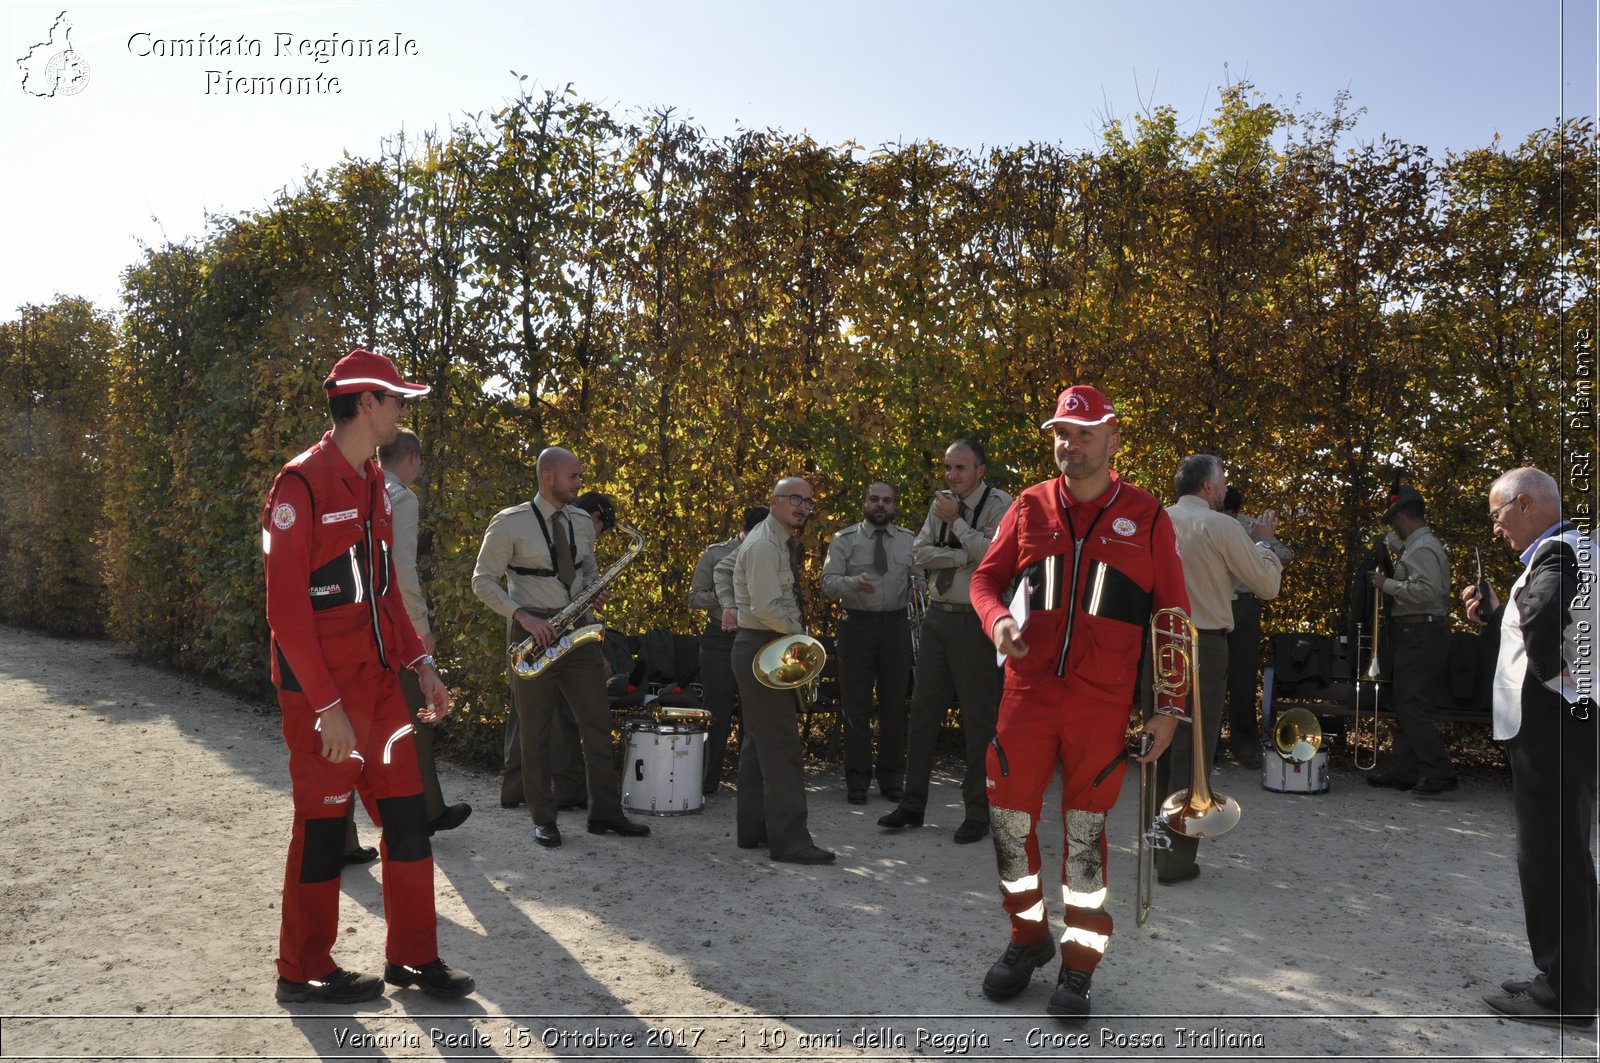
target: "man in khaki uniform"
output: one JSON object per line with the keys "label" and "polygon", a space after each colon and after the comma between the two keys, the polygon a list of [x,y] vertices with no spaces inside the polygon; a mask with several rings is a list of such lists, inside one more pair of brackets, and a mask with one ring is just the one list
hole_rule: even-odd
{"label": "man in khaki uniform", "polygon": [[865,804],[874,772],[872,732],[873,698],[876,689],[879,726],[876,774],[881,794],[897,802],[904,796],[905,750],[907,717],[906,700],[912,663],[911,634],[906,602],[913,582],[922,583],[922,573],[912,565],[914,534],[892,522],[898,513],[896,488],[880,480],[869,484],[863,504],[864,520],[840,530],[829,544],[821,583],[824,594],[843,605],[846,615],[838,626],[837,638],[847,799],[852,804]]}
{"label": "man in khaki uniform", "polygon": [[836,854],[815,845],[808,829],[801,737],[796,716],[796,692],[768,688],[755,678],[754,661],[762,647],[779,636],[805,633],[799,584],[803,568],[801,547],[796,537],[816,507],[812,489],[804,479],[789,476],[777,482],[769,502],[770,515],[750,531],[731,561],[738,628],[730,658],[740,692],[743,738],[739,765],[736,828],[739,848],[768,847],[773,861],[813,864],[833,863]]}
{"label": "man in khaki uniform", "polygon": [[[707,547],[697,562],[691,580],[688,602],[692,608],[707,612],[707,622],[701,636],[699,651],[700,680],[704,693],[705,708],[713,714],[708,735],[702,784],[702,794],[709,797],[719,789],[733,714],[738,702],[738,689],[731,663],[732,646],[737,628],[737,611],[731,584],[731,560],[748,533],[769,515],[767,507],[759,506],[745,509],[739,533]],[[725,558],[730,559],[726,582],[716,580],[716,568]]]}
{"label": "man in khaki uniform", "polygon": [[959,701],[966,759],[963,783],[964,818],[953,837],[962,845],[983,839],[989,828],[985,758],[994,734],[1002,680],[992,644],[979,623],[970,600],[970,582],[1013,498],[985,482],[986,454],[973,439],[957,439],[945,451],[945,477],[949,490],[937,492],[914,545],[913,564],[927,571],[930,586],[909,711],[907,773],[901,804],[878,820],[879,825],[891,829],[922,826],[928,799],[935,742],[942,722],[951,704]]}
{"label": "man in khaki uniform", "polygon": [[[520,642],[526,633],[540,649],[559,636],[548,621],[599,577],[593,549],[594,526],[588,515],[574,506],[584,480],[577,457],[563,448],[547,448],[536,462],[539,491],[532,500],[500,511],[490,522],[474,569],[472,587],[477,596],[507,621],[508,643]],[[649,834],[649,828],[622,815],[619,780],[612,769],[610,708],[605,690],[605,667],[599,643],[589,643],[570,650],[535,679],[511,678],[512,696],[518,718],[524,798],[533,816],[535,842],[548,848],[561,845],[548,745],[559,692],[566,697],[578,722],[590,797],[588,831],[597,834],[611,832],[628,837]]]}

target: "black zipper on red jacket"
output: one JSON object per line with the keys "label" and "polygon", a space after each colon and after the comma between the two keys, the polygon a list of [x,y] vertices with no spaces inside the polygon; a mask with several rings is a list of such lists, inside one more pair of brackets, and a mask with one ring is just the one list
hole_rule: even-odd
{"label": "black zipper on red jacket", "polygon": [[1067,500],[1064,487],[1058,486],[1058,502],[1062,506],[1065,519],[1074,541],[1072,572],[1070,580],[1066,623],[1063,640],[1056,668],[1056,677],[1064,677],[1067,659],[1074,626],[1078,600],[1078,590],[1082,549],[1100,518],[1114,501],[1120,491],[1121,484],[1118,480],[1111,496],[1104,505],[1098,508],[1083,536],[1078,536],[1072,521],[1071,507]]}
{"label": "black zipper on red jacket", "polygon": [[372,519],[374,503],[371,486],[369,482],[368,512],[365,518],[364,527],[367,561],[368,600],[373,632],[380,662],[386,670],[390,667],[386,657],[379,616],[378,587],[377,573],[374,567],[377,555],[372,530]]}

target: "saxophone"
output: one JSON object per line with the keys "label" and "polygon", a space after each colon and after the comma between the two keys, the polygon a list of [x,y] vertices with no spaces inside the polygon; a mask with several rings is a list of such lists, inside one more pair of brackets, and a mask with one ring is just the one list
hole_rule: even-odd
{"label": "saxophone", "polygon": [[531,636],[510,647],[510,666],[515,676],[527,680],[536,679],[551,665],[579,646],[604,639],[604,624],[575,625],[642,550],[646,540],[637,530],[619,522],[616,527],[634,540],[626,552],[605,571],[594,584],[584,588],[571,602],[548,620],[555,632],[550,642],[541,648],[536,646]]}

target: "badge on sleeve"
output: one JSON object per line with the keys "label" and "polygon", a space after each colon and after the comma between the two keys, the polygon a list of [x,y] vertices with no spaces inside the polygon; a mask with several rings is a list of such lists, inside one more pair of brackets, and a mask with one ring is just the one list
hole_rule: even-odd
{"label": "badge on sleeve", "polygon": [[272,520],[274,526],[280,530],[287,530],[295,523],[296,515],[294,508],[288,503],[281,503],[274,509]]}

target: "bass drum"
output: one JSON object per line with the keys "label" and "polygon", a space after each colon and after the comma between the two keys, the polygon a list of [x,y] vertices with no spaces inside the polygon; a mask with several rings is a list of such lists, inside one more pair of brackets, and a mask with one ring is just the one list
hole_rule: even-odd
{"label": "bass drum", "polygon": [[696,814],[703,810],[702,782],[706,739],[706,731],[699,727],[652,721],[628,721],[622,787],[622,807],[631,812],[660,816]]}

